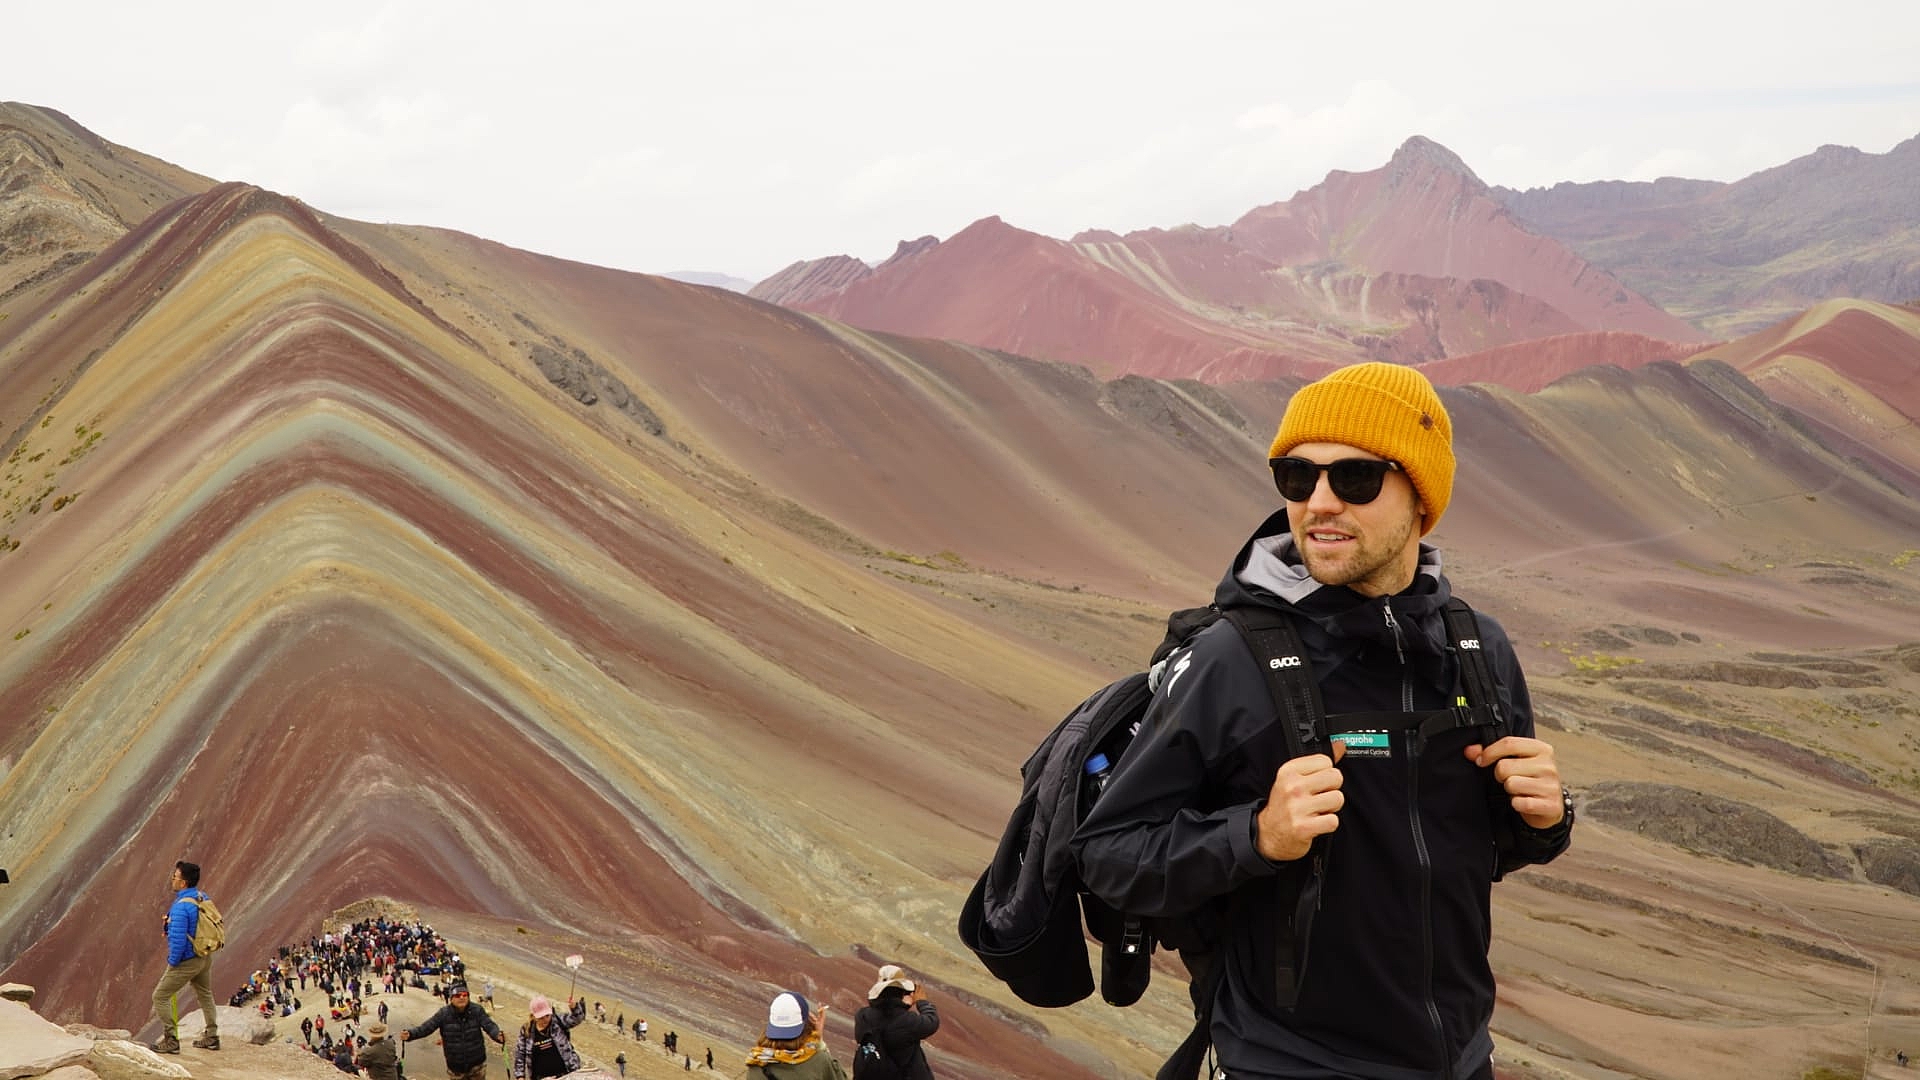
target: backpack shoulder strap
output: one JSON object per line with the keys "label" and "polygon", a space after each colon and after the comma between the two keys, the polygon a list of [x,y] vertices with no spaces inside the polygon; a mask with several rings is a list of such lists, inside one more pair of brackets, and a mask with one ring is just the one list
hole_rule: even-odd
{"label": "backpack shoulder strap", "polygon": [[[1293,616],[1283,611],[1263,607],[1231,608],[1225,613],[1244,637],[1264,675],[1284,732],[1289,760],[1330,749],[1325,705]],[[1305,942],[1320,901],[1320,882],[1330,851],[1331,837],[1320,836],[1275,889],[1280,925],[1274,941],[1273,1001],[1289,1009],[1296,999],[1306,957]],[[1195,1064],[1204,1045],[1201,1028],[1208,1027],[1218,977],[1207,988],[1205,1000],[1196,999],[1197,1027],[1168,1065],[1191,1058]]]}
{"label": "backpack shoulder strap", "polygon": [[1224,612],[1244,638],[1262,670],[1281,719],[1290,758],[1318,752],[1327,742],[1325,709],[1316,680],[1306,658],[1306,651],[1292,617],[1283,612],[1261,607],[1235,607]]}
{"label": "backpack shoulder strap", "polygon": [[[1450,648],[1459,665],[1464,696],[1455,706],[1469,711],[1470,722],[1478,726],[1482,745],[1488,745],[1511,733],[1511,722],[1500,702],[1498,685],[1482,646],[1478,621],[1470,606],[1457,597],[1451,597],[1443,608]],[[1495,880],[1500,880],[1508,867],[1509,855],[1518,845],[1514,814],[1507,794],[1488,769],[1487,773],[1487,805],[1496,849]]]}
{"label": "backpack shoulder strap", "polygon": [[1509,733],[1510,722],[1501,706],[1497,684],[1482,646],[1478,621],[1471,607],[1458,597],[1451,597],[1442,610],[1451,650],[1459,663],[1464,700],[1455,701],[1456,707],[1469,707],[1485,742],[1489,743]]}

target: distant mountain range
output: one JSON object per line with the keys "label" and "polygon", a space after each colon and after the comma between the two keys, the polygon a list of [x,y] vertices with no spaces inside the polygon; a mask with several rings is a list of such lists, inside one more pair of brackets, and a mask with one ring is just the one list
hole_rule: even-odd
{"label": "distant mountain range", "polygon": [[731,291],[744,293],[749,291],[755,283],[749,280],[732,276],[722,273],[694,271],[674,271],[661,275],[671,279],[696,284],[725,289]]}
{"label": "distant mountain range", "polygon": [[[938,999],[937,1075],[965,1080],[1147,1076],[1192,1024],[1184,984],[1168,963],[1135,1008],[1027,1009],[959,946],[954,919],[1013,802],[1024,756],[1067,707],[1150,652],[1168,609],[1204,601],[1248,530],[1273,510],[1267,440],[1303,374],[1365,355],[1417,360],[1441,379],[1461,461],[1451,509],[1434,535],[1459,590],[1506,625],[1527,666],[1533,708],[1585,804],[1572,853],[1496,886],[1497,1058],[1501,1080],[1796,1076],[1920,1042],[1920,773],[1920,309],[1836,295],[1717,345],[1602,266],[1537,232],[1435,145],[1412,142],[1382,171],[1343,175],[1226,228],[1048,240],[990,220],[869,269],[840,262],[789,275],[787,297],[997,329],[1002,344],[933,339],[658,277],[587,266],[444,230],[354,222],[244,183],[217,183],[100,138],[50,108],[0,103],[0,867],[0,979],[33,983],[46,1018],[134,1028],[146,1022],[165,867],[193,856],[229,920],[229,956],[257,958],[366,896],[392,896],[462,943],[478,970],[566,977],[559,958],[582,952],[581,989],[744,1051],[776,986],[828,1003],[836,1052],[879,962],[903,963]],[[1097,367],[1015,354],[1085,349]],[[215,964],[222,995],[242,976],[242,960]]]}
{"label": "distant mountain range", "polygon": [[1681,180],[1563,184],[1521,192],[1498,188],[1492,191],[1525,227],[1559,240],[1666,308],[1719,338],[1751,332],[1822,300],[1841,296],[1895,303],[1920,299],[1920,135],[1878,155],[1831,144],[1791,162],[1732,183]]}
{"label": "distant mountain range", "polygon": [[1107,377],[1128,373],[1219,381],[1306,374],[1365,358],[1417,364],[1451,359],[1443,377],[1455,381],[1500,380],[1515,364],[1507,354],[1475,363],[1474,354],[1559,338],[1534,350],[1528,388],[1590,363],[1667,359],[1713,337],[1749,332],[1823,299],[1842,296],[1896,303],[1920,296],[1920,137],[1879,156],[1833,147],[1736,183],[1567,184],[1524,193],[1486,186],[1457,155],[1415,136],[1380,170],[1338,173],[1285,201],[1253,209],[1228,227],[1084,233],[1064,242],[984,219],[943,242],[924,236],[875,268],[843,255],[795,264],[753,287],[756,297],[877,330],[947,339],[1082,364]]}

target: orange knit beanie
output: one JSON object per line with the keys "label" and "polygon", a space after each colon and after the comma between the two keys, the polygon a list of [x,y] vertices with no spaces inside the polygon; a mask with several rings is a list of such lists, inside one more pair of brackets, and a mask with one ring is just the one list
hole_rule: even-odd
{"label": "orange knit beanie", "polygon": [[1299,389],[1290,400],[1270,450],[1270,459],[1284,456],[1306,442],[1342,443],[1400,463],[1424,506],[1421,536],[1433,530],[1449,504],[1455,469],[1450,418],[1430,381],[1414,367],[1371,361],[1339,369]]}

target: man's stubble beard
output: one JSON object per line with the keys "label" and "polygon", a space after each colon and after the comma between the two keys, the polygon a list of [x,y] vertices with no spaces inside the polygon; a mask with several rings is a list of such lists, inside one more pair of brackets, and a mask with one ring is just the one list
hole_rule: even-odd
{"label": "man's stubble beard", "polygon": [[[1405,518],[1384,537],[1356,528],[1341,527],[1338,531],[1351,533],[1355,537],[1352,550],[1339,557],[1330,557],[1312,547],[1306,535],[1312,529],[1293,526],[1295,544],[1310,575],[1322,585],[1376,585],[1383,595],[1398,592],[1411,582],[1401,580],[1400,562],[1421,518],[1417,510]],[[1322,526],[1331,524],[1326,518],[1315,523]]]}

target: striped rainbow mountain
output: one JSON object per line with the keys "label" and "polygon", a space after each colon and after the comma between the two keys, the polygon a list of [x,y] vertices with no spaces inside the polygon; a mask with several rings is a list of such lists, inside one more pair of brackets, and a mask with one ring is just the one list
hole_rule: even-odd
{"label": "striped rainbow mountain", "polygon": [[[713,289],[567,262],[452,232],[344,220],[244,183],[217,183],[99,138],[53,110],[7,103],[0,110],[0,860],[0,977],[36,984],[45,1016],[138,1028],[161,960],[157,924],[173,859],[196,858],[235,930],[219,993],[276,944],[307,938],[327,912],[372,895],[408,902],[498,972],[533,970],[578,950],[590,990],[744,1048],[774,984],[830,1002],[841,1046],[877,962],[898,961],[925,978],[948,1021],[934,1045],[943,1077],[1146,1076],[1186,1028],[1179,968],[1167,964],[1141,1007],[1030,1010],[997,986],[955,940],[954,915],[1011,805],[1024,755],[1066,707],[1149,653],[1166,609],[1200,603],[1248,529],[1272,509],[1264,447],[1298,375],[1222,384],[1093,373],[974,346],[884,334]],[[1496,888],[1503,1077],[1790,1076],[1920,1032],[1920,320],[1916,307],[1833,297],[1762,332],[1639,367],[1588,367],[1528,393],[1517,353],[1444,393],[1460,439],[1457,498],[1436,536],[1460,591],[1508,626],[1530,671],[1538,714],[1587,804],[1575,853]]]}

